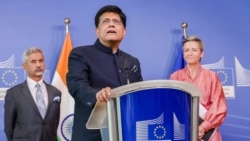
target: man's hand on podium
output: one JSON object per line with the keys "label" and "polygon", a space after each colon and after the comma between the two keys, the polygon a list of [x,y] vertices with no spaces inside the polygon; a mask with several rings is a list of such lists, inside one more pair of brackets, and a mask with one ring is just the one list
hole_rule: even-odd
{"label": "man's hand on podium", "polygon": [[109,99],[110,94],[111,96],[111,88],[109,87],[104,87],[106,88],[102,88],[101,90],[96,93],[96,97],[97,101],[103,102],[107,102]]}

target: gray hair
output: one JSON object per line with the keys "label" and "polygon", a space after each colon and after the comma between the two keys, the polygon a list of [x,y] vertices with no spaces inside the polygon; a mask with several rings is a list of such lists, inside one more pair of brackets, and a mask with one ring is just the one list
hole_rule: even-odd
{"label": "gray hair", "polygon": [[196,36],[192,35],[193,36],[187,36],[184,40],[182,44],[184,46],[185,43],[190,41],[194,41],[199,43],[200,45],[200,49],[202,53],[204,50],[204,46],[202,40]]}
{"label": "gray hair", "polygon": [[29,55],[31,55],[33,53],[37,53],[38,52],[42,54],[43,56],[43,52],[40,48],[34,47],[33,47],[26,49],[23,53],[22,57],[22,61],[24,64],[27,60]]}

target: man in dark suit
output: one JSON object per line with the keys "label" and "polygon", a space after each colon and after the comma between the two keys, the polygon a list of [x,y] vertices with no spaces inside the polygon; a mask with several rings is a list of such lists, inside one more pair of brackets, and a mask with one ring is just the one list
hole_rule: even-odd
{"label": "man in dark suit", "polygon": [[131,55],[119,49],[120,44],[126,33],[126,16],[120,8],[114,5],[108,5],[101,8],[97,13],[95,17],[96,34],[98,38],[93,45],[83,46],[74,48],[70,53],[68,67],[69,71],[67,74],[67,82],[70,94],[72,95],[75,100],[75,108],[73,128],[72,139],[71,141],[101,141],[100,130],[90,130],[86,129],[86,123],[97,100],[104,102],[108,101],[111,89],[130,83],[142,81],[142,78],[139,60]]}
{"label": "man in dark suit", "polygon": [[50,85],[43,81],[43,75],[45,68],[44,56],[42,50],[38,48],[29,48],[24,52],[22,57],[23,63],[23,69],[27,71],[27,80],[24,82],[7,90],[5,99],[4,112],[4,130],[6,134],[8,141],[57,141],[57,129],[59,121],[60,109],[60,104],[61,92],[56,88]]}

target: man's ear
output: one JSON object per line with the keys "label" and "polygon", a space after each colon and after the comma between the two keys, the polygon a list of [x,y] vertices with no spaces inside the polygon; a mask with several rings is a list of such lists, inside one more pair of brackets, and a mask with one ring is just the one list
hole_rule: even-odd
{"label": "man's ear", "polygon": [[23,63],[22,66],[22,67],[25,71],[27,67],[25,63]]}
{"label": "man's ear", "polygon": [[99,33],[98,35],[99,31],[97,27],[95,32],[98,39],[99,37],[98,38]]}

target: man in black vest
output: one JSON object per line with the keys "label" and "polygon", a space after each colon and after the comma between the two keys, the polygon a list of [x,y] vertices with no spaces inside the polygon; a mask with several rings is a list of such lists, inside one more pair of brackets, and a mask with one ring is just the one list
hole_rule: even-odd
{"label": "man in black vest", "polygon": [[68,67],[69,71],[67,74],[67,83],[70,94],[72,95],[75,101],[75,110],[73,127],[72,140],[70,141],[101,141],[100,130],[90,130],[86,129],[86,124],[93,107],[97,101],[106,102],[109,97],[111,89],[130,83],[142,81],[141,68],[138,59],[119,49],[119,46],[126,33],[126,16],[119,7],[112,5],[108,5],[101,8],[97,13],[95,17],[96,34],[98,38],[93,45],[83,46],[74,48],[70,53]]}

